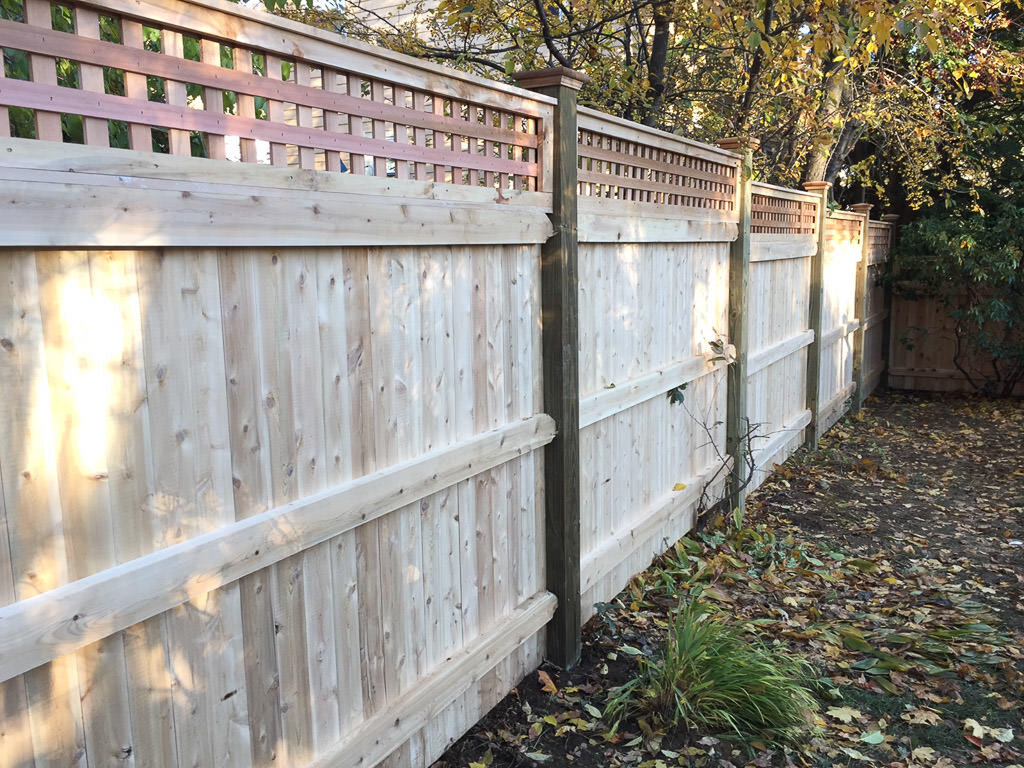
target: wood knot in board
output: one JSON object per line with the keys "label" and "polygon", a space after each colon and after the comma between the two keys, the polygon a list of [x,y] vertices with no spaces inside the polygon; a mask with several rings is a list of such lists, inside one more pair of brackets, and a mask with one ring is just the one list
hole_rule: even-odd
{"label": "wood knot in board", "polygon": [[0,338],[0,345],[5,351],[9,352],[13,352],[14,348],[14,343],[9,339],[5,337]]}

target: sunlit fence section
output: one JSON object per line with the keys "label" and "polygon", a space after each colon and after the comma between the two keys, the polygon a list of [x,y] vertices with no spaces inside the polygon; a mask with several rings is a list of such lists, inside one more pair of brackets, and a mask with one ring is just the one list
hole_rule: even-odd
{"label": "sunlit fence section", "polygon": [[822,274],[823,317],[821,335],[821,361],[818,399],[819,431],[824,431],[834,424],[847,411],[847,400],[854,394],[853,369],[853,334],[859,329],[861,320],[855,304],[858,264],[863,257],[862,236],[862,216],[849,212],[835,211],[826,219]]}

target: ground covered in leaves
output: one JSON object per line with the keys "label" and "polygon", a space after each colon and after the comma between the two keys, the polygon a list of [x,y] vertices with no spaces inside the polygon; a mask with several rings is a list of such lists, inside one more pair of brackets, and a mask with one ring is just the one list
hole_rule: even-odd
{"label": "ground covered in leaves", "polygon": [[[1024,401],[955,397],[933,398],[896,393],[870,399],[864,411],[831,429],[816,453],[799,452],[750,498],[748,517],[738,529],[730,520],[718,520],[679,542],[585,627],[583,662],[568,673],[548,666],[530,675],[486,718],[444,755],[436,768],[525,766],[638,767],[888,766],[892,768],[950,768],[954,766],[1024,766]],[[659,655],[669,612],[691,598],[713,605],[757,641],[809,660],[818,676],[814,693],[820,705],[801,744],[784,747],[718,733],[685,732],[660,728],[656,719],[626,719],[615,732],[603,716],[610,691],[637,673],[642,659]]]}

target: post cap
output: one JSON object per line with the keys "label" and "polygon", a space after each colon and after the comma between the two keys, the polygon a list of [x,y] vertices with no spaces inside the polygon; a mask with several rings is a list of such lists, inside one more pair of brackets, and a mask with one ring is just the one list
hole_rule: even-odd
{"label": "post cap", "polygon": [[870,210],[875,206],[870,203],[856,203],[850,205],[850,210],[857,213],[862,214],[869,214]]}
{"label": "post cap", "polygon": [[883,222],[894,223],[898,222],[901,217],[899,214],[892,213],[882,214],[881,219]]}
{"label": "post cap", "polygon": [[736,136],[719,139],[717,143],[718,147],[727,151],[742,152],[748,149],[752,152],[756,152],[760,147],[761,143],[759,139],[751,136]]}
{"label": "post cap", "polygon": [[809,181],[803,182],[803,186],[806,191],[813,192],[818,192],[830,189],[832,185],[831,182],[821,181]]}
{"label": "post cap", "polygon": [[581,72],[561,66],[515,73],[514,77],[522,87],[533,90],[544,87],[557,86],[564,86],[577,91],[590,80],[589,76]]}

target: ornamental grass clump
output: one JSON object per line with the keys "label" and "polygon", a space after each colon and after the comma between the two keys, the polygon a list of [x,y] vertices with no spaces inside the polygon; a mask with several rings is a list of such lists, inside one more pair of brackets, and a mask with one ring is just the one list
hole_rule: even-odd
{"label": "ornamental grass clump", "polygon": [[759,740],[776,744],[794,744],[804,741],[808,730],[813,727],[813,713],[817,705],[809,689],[813,679],[813,670],[806,662],[743,637],[740,629],[725,623],[697,601],[692,601],[671,615],[663,657],[659,658],[640,658],[641,670],[634,679],[611,691],[605,715],[617,727],[625,717],[649,718],[658,726],[665,729],[684,728],[688,732],[723,734],[729,732],[746,741]]}

